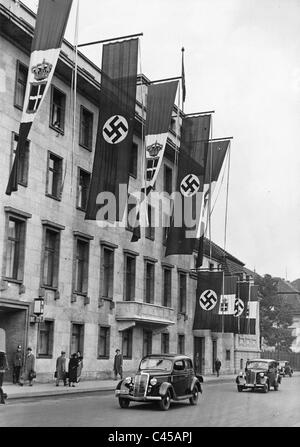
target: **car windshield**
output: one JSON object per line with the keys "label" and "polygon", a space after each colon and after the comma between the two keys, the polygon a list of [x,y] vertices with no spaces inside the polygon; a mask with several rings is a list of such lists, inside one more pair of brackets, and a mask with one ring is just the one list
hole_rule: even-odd
{"label": "car windshield", "polygon": [[247,368],[250,369],[260,369],[267,370],[269,365],[267,362],[259,361],[251,361],[247,363]]}
{"label": "car windshield", "polygon": [[144,370],[149,369],[154,370],[171,371],[172,367],[172,361],[168,359],[158,358],[154,358],[150,357],[152,358],[146,358],[141,361],[140,366],[140,370]]}

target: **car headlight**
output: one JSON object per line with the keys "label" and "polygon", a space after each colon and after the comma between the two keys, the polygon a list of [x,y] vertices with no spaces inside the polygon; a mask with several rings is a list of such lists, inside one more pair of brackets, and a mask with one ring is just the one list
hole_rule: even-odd
{"label": "car headlight", "polygon": [[131,377],[126,377],[124,381],[124,383],[128,384],[131,383]]}
{"label": "car headlight", "polygon": [[152,378],[150,381],[150,384],[153,386],[157,384],[157,379],[156,378]]}
{"label": "car headlight", "polygon": [[243,373],[242,370],[239,374],[240,377],[243,377]]}
{"label": "car headlight", "polygon": [[260,372],[262,373],[259,373],[260,377],[264,377],[264,373]]}

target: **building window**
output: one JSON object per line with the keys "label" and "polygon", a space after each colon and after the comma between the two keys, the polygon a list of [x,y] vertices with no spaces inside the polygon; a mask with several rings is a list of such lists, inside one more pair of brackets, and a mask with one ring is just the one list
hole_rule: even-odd
{"label": "building window", "polygon": [[186,303],[187,283],[187,275],[184,273],[179,272],[179,288],[178,307],[178,312],[181,313],[186,313]]}
{"label": "building window", "polygon": [[168,194],[172,194],[172,169],[166,165],[164,165],[164,191],[168,193]]}
{"label": "building window", "polygon": [[106,298],[113,299],[113,289],[114,267],[114,250],[109,248],[105,246],[102,246],[102,250],[101,275],[102,280],[101,283],[101,296]]}
{"label": "building window", "polygon": [[81,105],[80,112],[80,129],[79,144],[89,150],[92,150],[92,146],[93,124],[93,113],[89,111]]}
{"label": "building window", "polygon": [[44,234],[43,255],[43,259],[42,263],[43,267],[42,272],[42,285],[45,287],[58,288],[59,257],[60,243],[60,231],[53,228],[48,227],[44,226]]}
{"label": "building window", "polygon": [[129,173],[132,177],[137,178],[137,170],[138,152],[138,145],[135,143],[133,143],[131,147],[131,151],[129,169]]}
{"label": "building window", "polygon": [[145,234],[146,238],[153,240],[155,239],[155,212],[154,208],[150,205],[148,205],[148,226],[146,226],[145,230]]}
{"label": "building window", "polygon": [[152,262],[146,261],[145,262],[145,267],[144,288],[144,302],[149,303],[154,303],[154,296],[155,292],[154,287],[155,283],[154,278],[154,274],[155,266]]}
{"label": "building window", "polygon": [[161,336],[161,353],[164,354],[168,354],[169,352],[169,333],[162,333]]}
{"label": "building window", "polygon": [[144,330],[143,333],[143,356],[152,354],[152,332],[150,331]]}
{"label": "building window", "polygon": [[39,323],[38,334],[38,357],[52,357],[53,351],[53,344],[54,322],[50,320],[44,320],[43,322]]}
{"label": "building window", "polygon": [[46,194],[56,199],[60,199],[61,194],[62,176],[62,169],[63,159],[57,156],[50,152],[48,152],[48,162],[47,177]]}
{"label": "building window", "polygon": [[99,326],[99,330],[98,351],[98,358],[109,358],[110,342],[110,327],[106,326]]}
{"label": "building window", "polygon": [[13,216],[8,216],[8,222],[7,243],[5,252],[6,256],[6,272],[5,274],[6,278],[21,281],[23,280],[24,268],[25,246],[26,220]]}
{"label": "building window", "polygon": [[178,334],[178,346],[177,350],[178,354],[185,354],[185,335],[183,334]]}
{"label": "building window", "polygon": [[127,254],[125,254],[125,269],[124,300],[127,301],[133,301],[135,297],[135,279],[136,261],[135,256],[131,256]]}
{"label": "building window", "polygon": [[80,352],[83,357],[84,339],[84,324],[72,323],[71,326],[71,341],[70,352],[71,356],[74,353]]}
{"label": "building window", "polygon": [[50,127],[56,130],[61,133],[64,133],[65,113],[66,95],[62,92],[56,88],[52,86],[51,99],[50,123]]}
{"label": "building window", "polygon": [[132,328],[125,330],[122,333],[122,350],[123,358],[131,359],[132,357]]}
{"label": "building window", "polygon": [[137,224],[137,217],[138,209],[137,204],[138,206],[137,200],[133,195],[129,195],[129,199],[127,205],[127,216],[126,229],[133,232],[136,224]]}
{"label": "building window", "polygon": [[243,370],[244,366],[242,357],[240,360],[240,370]]}
{"label": "building window", "polygon": [[26,87],[28,72],[28,67],[23,64],[19,61],[17,61],[16,74],[15,91],[14,106],[18,108],[23,109],[25,95]]}
{"label": "building window", "polygon": [[77,189],[77,208],[84,211],[86,210],[87,203],[88,199],[88,195],[90,183],[90,179],[91,177],[89,173],[85,171],[80,168],[78,168]]}
{"label": "building window", "polygon": [[163,268],[163,294],[162,305],[166,307],[171,307],[171,296],[172,282],[171,284],[172,274],[171,269],[165,268]]}
{"label": "building window", "polygon": [[[25,145],[25,149],[22,154],[20,154],[18,166],[18,184],[26,187],[28,183],[28,179],[29,159],[29,140],[26,140]],[[16,151],[19,138],[19,135],[14,132],[13,131],[12,146],[12,161],[14,160],[15,154]]]}
{"label": "building window", "polygon": [[76,241],[75,268],[75,279],[74,283],[75,289],[75,293],[86,295],[88,290],[88,279],[89,257],[89,241],[76,237]]}
{"label": "building window", "polygon": [[230,350],[226,350],[226,361],[230,361],[231,355],[231,351]]}

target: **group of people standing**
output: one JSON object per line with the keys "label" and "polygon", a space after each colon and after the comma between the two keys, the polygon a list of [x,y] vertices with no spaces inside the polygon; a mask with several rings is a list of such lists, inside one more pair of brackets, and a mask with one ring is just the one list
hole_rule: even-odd
{"label": "group of people standing", "polygon": [[83,357],[80,352],[74,353],[72,354],[68,364],[68,371],[66,366],[67,364],[65,351],[61,351],[61,355],[57,358],[55,375],[56,379],[56,386],[59,386],[59,381],[63,381],[65,387],[68,381],[69,387],[75,387],[75,383],[79,383],[81,378],[81,374],[83,366]]}

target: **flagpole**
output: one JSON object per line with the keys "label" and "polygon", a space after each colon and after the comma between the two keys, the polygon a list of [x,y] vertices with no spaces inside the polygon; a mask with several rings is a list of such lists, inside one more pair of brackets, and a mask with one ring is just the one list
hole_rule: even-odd
{"label": "flagpole", "polygon": [[[224,287],[225,289],[224,285],[225,277],[224,279],[225,274],[224,276],[224,271],[223,269],[222,282],[222,300],[223,304],[224,304],[223,299],[224,301]],[[222,334],[224,334],[224,305],[222,307]]]}
{"label": "flagpole", "polygon": [[93,41],[85,43],[79,44],[78,47],[81,47],[93,45],[102,43],[111,42],[123,39],[131,38],[141,36],[144,34],[142,33],[139,33],[135,34],[129,35],[106,39],[97,41]]}

